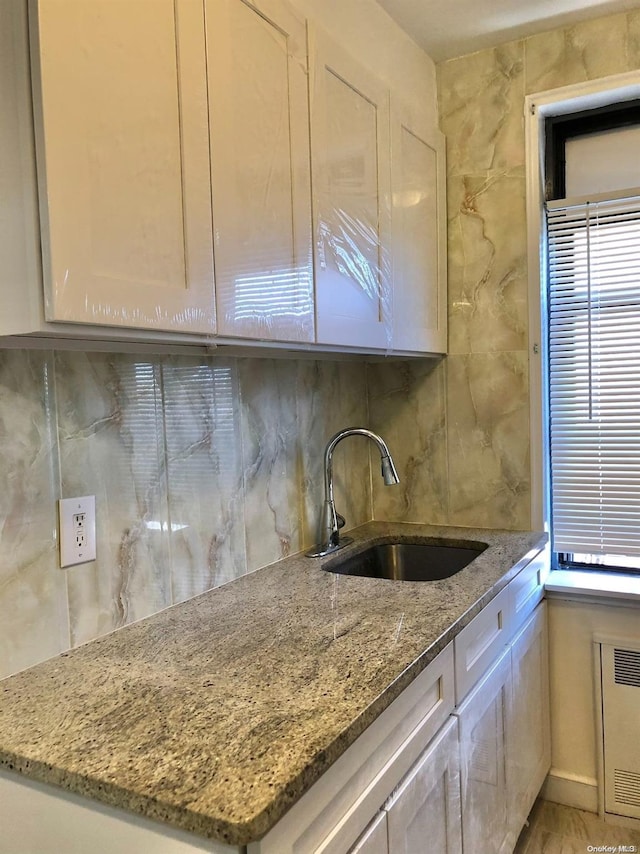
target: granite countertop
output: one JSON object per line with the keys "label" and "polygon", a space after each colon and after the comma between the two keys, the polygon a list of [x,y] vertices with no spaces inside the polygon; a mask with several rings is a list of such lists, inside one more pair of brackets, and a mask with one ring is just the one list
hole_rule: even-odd
{"label": "granite countertop", "polygon": [[490,547],[468,567],[449,579],[426,583],[399,582],[335,575],[321,570],[322,561],[295,555],[0,682],[0,767],[172,825],[204,837],[238,845],[261,838],[482,607],[496,595],[547,539],[543,534],[372,522],[350,532],[356,542],[340,554],[348,554],[386,536],[441,537],[487,543]]}

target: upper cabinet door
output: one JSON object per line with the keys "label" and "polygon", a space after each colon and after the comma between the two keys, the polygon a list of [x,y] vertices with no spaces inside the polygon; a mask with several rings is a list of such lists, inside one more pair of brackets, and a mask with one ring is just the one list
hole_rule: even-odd
{"label": "upper cabinet door", "polygon": [[45,315],[47,320],[199,333],[215,332],[212,243],[208,158],[208,126],[203,14],[197,3],[185,0],[31,0],[33,76],[45,287]]}
{"label": "upper cabinet door", "polygon": [[445,151],[444,138],[440,132],[416,120],[411,110],[394,99],[392,106],[392,216],[393,238],[393,349],[445,354],[447,347],[446,234]]}
{"label": "upper cabinet door", "polygon": [[383,84],[322,33],[314,29],[311,33],[311,123],[316,294],[317,341],[321,343],[386,350],[392,343],[390,257],[390,198],[389,92]]}
{"label": "upper cabinet door", "polygon": [[261,0],[255,4],[241,0],[211,0],[206,5],[211,141],[211,163],[219,335],[275,340],[312,342],[314,338],[314,311],[312,259],[306,26],[283,0]]}

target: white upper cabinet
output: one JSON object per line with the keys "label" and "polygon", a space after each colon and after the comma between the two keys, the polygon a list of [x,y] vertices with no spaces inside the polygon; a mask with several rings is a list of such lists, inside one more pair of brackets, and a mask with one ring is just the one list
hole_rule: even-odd
{"label": "white upper cabinet", "polygon": [[211,165],[219,335],[246,338],[310,342],[314,341],[314,317],[311,218],[306,28],[304,18],[297,16],[283,0],[261,0],[257,5],[243,0],[211,0],[206,3],[208,76],[211,138]]}
{"label": "white upper cabinet", "polygon": [[390,209],[389,91],[383,84],[322,32],[314,29],[310,31],[311,91],[311,122],[317,339],[318,343],[378,349],[387,349],[391,344]]}
{"label": "white upper cabinet", "polygon": [[196,3],[182,0],[32,0],[30,11],[35,124],[43,255],[45,320],[195,333],[215,333],[211,211],[208,178],[208,126],[203,17]]}
{"label": "white upper cabinet", "polygon": [[391,131],[392,163],[392,212],[393,348],[397,350],[437,353],[445,353],[447,348],[446,237],[445,149],[443,134],[419,120],[407,105],[392,97]]}
{"label": "white upper cabinet", "polygon": [[429,76],[386,69],[384,82],[374,71],[388,31],[382,24],[357,61],[349,51],[348,30],[338,46],[316,21],[338,36],[339,21],[309,0],[0,0],[0,104],[5,121],[0,124],[0,187],[6,200],[0,232],[0,336],[33,335],[90,340],[94,338],[174,344],[267,343],[292,350],[355,350],[360,352],[441,353],[446,351],[444,151],[431,109],[423,103]]}

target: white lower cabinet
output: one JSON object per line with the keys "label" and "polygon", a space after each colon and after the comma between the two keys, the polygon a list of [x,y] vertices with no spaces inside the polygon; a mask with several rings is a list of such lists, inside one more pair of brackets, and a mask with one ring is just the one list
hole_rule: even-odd
{"label": "white lower cabinet", "polygon": [[349,854],[388,854],[389,850],[388,841],[387,814],[385,811],[380,811],[367,827],[354,846],[350,849]]}
{"label": "white lower cabinet", "polygon": [[525,623],[520,632],[490,670],[470,692],[455,713],[460,721],[463,848],[466,854],[510,854],[550,767],[550,746],[546,617],[546,603],[542,602]]}
{"label": "white lower cabinet", "polygon": [[156,821],[109,805],[96,802],[52,785],[26,779],[15,773],[0,769],[0,854],[112,854],[242,854],[243,849],[203,838]]}
{"label": "white lower cabinet", "polygon": [[[432,851],[463,854],[510,854],[550,767],[546,602],[535,605],[543,592],[542,575],[529,593],[515,620],[512,605],[523,598],[513,594],[524,588],[518,575],[463,630],[325,774],[264,839],[249,848],[249,854],[420,854]],[[452,698],[454,680],[461,699],[456,707]]]}
{"label": "white lower cabinet", "polygon": [[542,601],[513,642],[511,648],[512,691],[508,717],[509,750],[508,754],[509,804],[510,824],[508,842],[514,845],[548,772],[551,762],[549,703],[549,677],[546,603]]}
{"label": "white lower cabinet", "polygon": [[461,780],[462,788],[462,816],[464,851],[476,854],[497,854],[508,851],[506,845],[508,822],[507,742],[506,735],[511,686],[510,653],[508,648],[498,661],[470,693],[457,711],[460,723]]}
{"label": "white lower cabinet", "polygon": [[449,854],[462,851],[458,737],[458,720],[451,717],[386,804],[389,854],[413,854],[427,850]]}
{"label": "white lower cabinet", "polygon": [[455,637],[455,663],[456,705],[460,707],[467,694],[481,679],[486,674],[508,645],[512,632],[510,588],[506,587]]}
{"label": "white lower cabinet", "polygon": [[458,735],[457,718],[451,717],[428,746],[348,854],[410,854],[430,850],[452,854],[462,852]]}

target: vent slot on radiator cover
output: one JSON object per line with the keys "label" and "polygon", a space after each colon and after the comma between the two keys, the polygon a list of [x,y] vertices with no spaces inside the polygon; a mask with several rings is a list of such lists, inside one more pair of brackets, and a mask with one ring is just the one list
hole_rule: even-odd
{"label": "vent slot on radiator cover", "polygon": [[604,790],[605,812],[640,819],[640,641],[637,649],[604,643],[600,644],[601,656],[602,711],[604,754]]}
{"label": "vent slot on radiator cover", "polygon": [[640,808],[640,774],[614,769],[614,795],[617,802],[626,804]]}
{"label": "vent slot on radiator cover", "polygon": [[614,675],[616,684],[640,687],[640,651],[616,648],[614,646]]}

